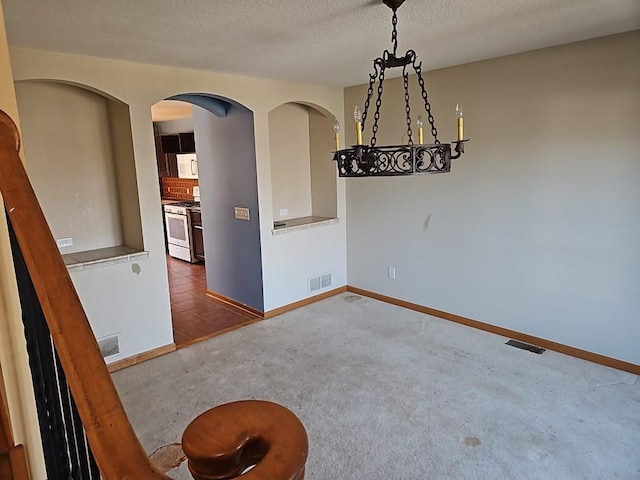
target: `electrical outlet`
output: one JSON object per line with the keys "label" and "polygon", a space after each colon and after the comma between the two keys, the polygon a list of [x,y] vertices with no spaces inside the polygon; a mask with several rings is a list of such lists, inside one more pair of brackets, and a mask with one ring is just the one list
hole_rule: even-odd
{"label": "electrical outlet", "polygon": [[388,269],[388,277],[391,279],[396,279],[396,268],[392,266],[389,266]]}
{"label": "electrical outlet", "polygon": [[238,207],[234,207],[234,215],[236,219],[249,221],[250,220],[249,209],[247,208]]}
{"label": "electrical outlet", "polygon": [[279,210],[279,214],[280,216],[284,216],[288,215],[288,209],[284,208]]}
{"label": "electrical outlet", "polygon": [[62,248],[69,247],[73,246],[73,240],[70,236],[66,238],[56,239],[56,243],[58,247],[58,248]]}

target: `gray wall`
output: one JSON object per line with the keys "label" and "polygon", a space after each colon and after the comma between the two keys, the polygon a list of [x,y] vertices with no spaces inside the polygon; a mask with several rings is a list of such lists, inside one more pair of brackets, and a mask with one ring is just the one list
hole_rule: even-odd
{"label": "gray wall", "polygon": [[[253,114],[243,107],[232,106],[226,117],[220,118],[199,107],[193,106],[193,120],[197,149],[205,246],[207,285],[208,289],[226,296],[260,311],[264,310],[262,282],[262,266],[260,238]],[[250,208],[250,221],[235,220],[234,215],[234,206]]]}
{"label": "gray wall", "polygon": [[[454,162],[452,174],[405,178],[351,179],[347,181],[348,284],[631,362],[640,365],[640,248],[640,31],[429,72],[426,78],[442,142],[456,138],[454,107],[459,100],[465,109],[465,135],[471,139],[465,156]],[[400,82],[390,79],[379,139],[379,145],[398,143],[405,131]],[[351,112],[355,103],[362,105],[366,92],[364,85],[345,90],[345,112]],[[397,280],[387,277],[387,266],[397,267]],[[347,145],[354,142],[353,128],[347,125]],[[412,111],[417,113],[419,98],[416,91]]]}

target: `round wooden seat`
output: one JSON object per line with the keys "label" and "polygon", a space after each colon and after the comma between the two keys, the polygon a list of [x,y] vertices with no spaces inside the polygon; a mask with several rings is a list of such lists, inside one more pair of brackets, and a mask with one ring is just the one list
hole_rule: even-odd
{"label": "round wooden seat", "polygon": [[[210,409],[194,419],[185,429],[182,439],[182,447],[188,459],[188,467],[195,480],[302,480],[308,451],[308,441],[305,429],[300,421],[291,411],[280,405],[266,401],[251,400],[230,403]],[[256,465],[251,470],[245,471],[250,467]]]}

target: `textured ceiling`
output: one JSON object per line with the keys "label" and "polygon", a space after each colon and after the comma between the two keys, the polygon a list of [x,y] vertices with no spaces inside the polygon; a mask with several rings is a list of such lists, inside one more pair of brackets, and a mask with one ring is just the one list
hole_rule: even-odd
{"label": "textured ceiling", "polygon": [[[373,59],[390,47],[391,11],[379,0],[23,0],[1,0],[4,7],[6,28],[10,45],[63,52],[272,78],[296,80],[344,86],[367,82]],[[414,49],[427,70],[632,30],[640,29],[640,0],[408,0],[398,11],[399,50]]]}

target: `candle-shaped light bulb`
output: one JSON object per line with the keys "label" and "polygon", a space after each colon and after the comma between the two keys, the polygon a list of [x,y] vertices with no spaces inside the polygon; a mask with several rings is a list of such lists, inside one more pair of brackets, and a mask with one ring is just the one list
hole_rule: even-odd
{"label": "candle-shaped light bulb", "polygon": [[354,119],[356,123],[356,130],[357,140],[356,144],[358,145],[362,145],[362,114],[357,104],[354,109]]}
{"label": "candle-shaped light bulb", "polygon": [[422,144],[424,143],[423,136],[423,121],[421,116],[418,116],[417,119],[416,124],[418,128],[418,144]]}
{"label": "candle-shaped light bulb", "polygon": [[464,139],[464,127],[463,110],[458,103],[456,105],[457,129],[458,133],[458,141],[460,141]]}
{"label": "candle-shaped light bulb", "polygon": [[340,128],[340,123],[336,120],[333,127],[335,139],[335,149],[336,151],[340,150],[340,140],[339,136]]}
{"label": "candle-shaped light bulb", "polygon": [[360,110],[358,105],[355,105],[354,110],[354,119],[356,123],[361,123],[362,121],[362,114]]}

